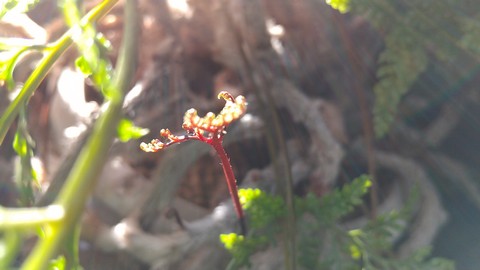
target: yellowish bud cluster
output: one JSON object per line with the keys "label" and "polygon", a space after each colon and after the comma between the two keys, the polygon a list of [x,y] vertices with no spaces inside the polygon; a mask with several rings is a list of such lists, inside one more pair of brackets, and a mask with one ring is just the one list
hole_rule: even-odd
{"label": "yellowish bud cluster", "polygon": [[165,144],[161,142],[157,139],[153,139],[150,143],[146,144],[148,143],[142,142],[140,145],[141,150],[145,151],[146,152],[156,152],[163,149],[165,146]]}
{"label": "yellowish bud cluster", "polygon": [[191,109],[186,112],[184,118],[184,122],[182,126],[187,132],[194,131],[200,131],[212,133],[220,133],[232,122],[240,118],[246,111],[247,103],[245,97],[241,96],[235,98],[229,93],[225,91],[219,92],[218,99],[223,98],[226,102],[225,106],[217,116],[211,112],[207,113],[204,117],[199,117],[197,112],[195,109]]}
{"label": "yellowish bud cluster", "polygon": [[211,136],[221,137],[225,132],[225,128],[232,122],[240,118],[246,111],[247,104],[246,100],[242,95],[235,98],[229,93],[225,91],[219,92],[218,99],[223,98],[227,103],[217,116],[213,112],[209,112],[203,117],[199,117],[197,112],[198,111],[192,108],[187,111],[184,116],[184,122],[182,127],[188,134],[184,136],[174,136],[169,129],[162,129],[160,132],[161,137],[167,138],[166,142],[162,142],[158,139],[154,139],[149,143],[141,143],[140,148],[146,152],[156,152],[172,144],[181,142],[190,139],[195,139],[204,140],[207,133],[207,138],[212,138]]}

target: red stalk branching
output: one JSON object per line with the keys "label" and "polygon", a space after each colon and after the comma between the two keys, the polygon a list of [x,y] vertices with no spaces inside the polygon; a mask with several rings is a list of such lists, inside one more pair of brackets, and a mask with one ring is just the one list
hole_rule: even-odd
{"label": "red stalk branching", "polygon": [[190,109],[185,113],[182,128],[186,131],[185,135],[179,136],[173,135],[169,129],[161,129],[160,136],[166,139],[163,143],[160,139],[154,139],[149,143],[141,143],[140,148],[146,152],[156,152],[165,148],[173,144],[180,143],[190,140],[198,140],[208,144],[214,148],[220,160],[234,207],[240,223],[242,235],[246,233],[246,226],[243,212],[238,195],[236,180],[233,171],[229,158],[222,144],[224,135],[226,134],[226,128],[229,124],[238,119],[246,112],[247,102],[243,96],[239,96],[235,99],[229,92],[223,91],[219,93],[218,98],[222,98],[227,102],[221,112],[217,115],[211,112],[207,113],[204,117],[199,117],[195,109]]}

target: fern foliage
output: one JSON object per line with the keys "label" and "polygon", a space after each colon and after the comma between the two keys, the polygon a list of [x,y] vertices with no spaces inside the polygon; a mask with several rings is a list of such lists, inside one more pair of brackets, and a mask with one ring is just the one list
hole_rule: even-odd
{"label": "fern foliage", "polygon": [[426,71],[427,67],[435,61],[439,61],[445,65],[445,69],[452,68],[445,73],[457,72],[455,65],[459,58],[466,57],[479,60],[480,54],[478,43],[480,39],[479,22],[479,7],[471,0],[452,1],[448,0],[415,0],[411,1],[383,0],[358,0],[349,2],[351,12],[364,17],[378,30],[380,35],[384,36],[385,49],[380,55],[377,73],[377,82],[374,87],[375,101],[373,112],[376,137],[382,137],[388,132],[396,117],[397,109],[402,98],[412,87],[422,73]]}
{"label": "fern foliage", "polygon": [[[398,33],[393,33],[385,39],[386,48],[380,57],[379,62],[380,67],[377,69],[378,82],[373,88],[376,99],[373,115],[374,115],[375,132],[378,137],[381,137],[387,133],[391,125],[394,121],[397,109],[401,99],[410,88],[420,74],[426,69],[428,62],[427,56],[425,50],[414,42],[408,39],[402,38],[406,34]],[[405,32],[404,29],[395,29],[399,32]]]}
{"label": "fern foliage", "polygon": [[461,27],[465,35],[463,35],[460,41],[460,45],[476,55],[480,55],[480,11],[475,16],[471,17],[466,17],[462,19],[461,23],[462,23]]}
{"label": "fern foliage", "polygon": [[[419,250],[407,258],[401,259],[393,257],[393,235],[403,232],[405,222],[410,216],[409,210],[416,200],[412,199],[403,209],[379,216],[362,227],[351,230],[344,229],[341,224],[341,219],[350,214],[363,203],[363,198],[367,193],[371,183],[367,176],[361,176],[340,188],[334,190],[330,193],[321,197],[311,194],[301,198],[297,197],[295,201],[295,213],[297,217],[297,261],[298,269],[337,269],[396,270],[419,269],[428,270],[432,269],[443,270],[455,269],[453,263],[447,260],[439,258],[429,258],[430,252],[428,248]],[[247,189],[239,192],[242,203],[249,218],[251,229],[246,236],[238,235],[233,233],[220,235],[220,240],[232,255],[232,260],[228,269],[236,269],[246,266],[250,266],[250,257],[257,252],[271,245],[277,245],[276,239],[281,232],[281,225],[286,213],[283,198],[276,196],[270,195],[258,189]]]}

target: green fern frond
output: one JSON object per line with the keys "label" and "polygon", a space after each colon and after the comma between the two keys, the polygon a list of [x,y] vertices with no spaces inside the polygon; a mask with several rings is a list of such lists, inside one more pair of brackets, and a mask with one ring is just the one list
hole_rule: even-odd
{"label": "green fern frond", "polygon": [[384,36],[385,48],[379,59],[379,67],[377,71],[378,82],[374,87],[375,101],[373,113],[374,117],[375,133],[377,137],[383,137],[389,130],[397,114],[397,109],[402,98],[410,89],[421,73],[425,71],[431,60],[437,60],[446,64],[444,69],[464,58],[480,59],[480,50],[478,45],[480,40],[479,21],[472,15],[479,14],[478,4],[471,0],[454,1],[442,0],[414,0],[410,1],[380,0],[358,0],[350,2],[350,8],[353,13],[363,16]]}
{"label": "green fern frond", "polygon": [[480,13],[475,17],[471,18],[467,17],[462,19],[461,26],[465,34],[460,41],[461,46],[475,54],[480,55]]}
{"label": "green fern frond", "polygon": [[424,49],[414,42],[409,42],[405,40],[406,36],[402,33],[402,29],[397,29],[397,31],[389,35],[386,39],[386,50],[381,54],[379,62],[380,66],[377,72],[377,75],[379,80],[374,87],[375,98],[374,113],[374,119],[375,133],[377,137],[383,137],[389,130],[394,120],[400,100],[408,91],[417,78],[426,68],[428,64],[428,58]]}

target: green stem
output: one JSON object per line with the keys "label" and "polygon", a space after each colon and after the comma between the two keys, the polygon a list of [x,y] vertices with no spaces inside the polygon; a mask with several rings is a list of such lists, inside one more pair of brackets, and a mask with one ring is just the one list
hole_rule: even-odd
{"label": "green stem", "polygon": [[95,185],[95,183],[108,156],[108,151],[116,133],[117,127],[121,114],[124,96],[130,84],[135,69],[136,55],[136,50],[138,30],[138,14],[136,10],[136,0],[127,0],[125,10],[125,33],[119,56],[118,66],[112,83],[109,87],[115,94],[108,104],[106,110],[97,121],[88,142],[79,155],[56,202],[65,208],[65,218],[60,222],[51,224],[48,232],[44,238],[39,241],[21,268],[25,270],[36,269],[44,269],[51,257],[55,254],[67,235],[78,222],[83,210],[86,201]]}
{"label": "green stem", "polygon": [[34,199],[33,182],[35,181],[31,161],[33,154],[32,147],[33,143],[28,131],[26,115],[27,115],[26,106],[22,105],[20,109],[19,116],[17,122],[17,129],[13,145],[13,147],[19,156],[19,160],[15,164],[15,180],[19,194],[20,205],[24,207],[28,206],[32,206]]}
{"label": "green stem", "polygon": [[75,226],[67,236],[66,239],[66,250],[65,254],[66,262],[66,269],[75,270],[81,270],[82,268],[80,264],[79,253],[79,244],[81,232],[81,224],[77,223]]}
{"label": "green stem", "polygon": [[[53,44],[51,48],[47,49],[44,56],[40,61],[35,69],[27,80],[17,96],[9,105],[0,118],[0,145],[3,143],[9,128],[18,114],[22,104],[26,104],[28,100],[33,94],[56,61],[73,42],[72,37],[74,30],[70,28],[59,40]],[[109,11],[119,0],[105,0],[89,12],[82,20],[82,22],[87,23],[95,22]]]}
{"label": "green stem", "polygon": [[50,206],[38,208],[34,207],[22,208],[6,208],[0,207],[0,229],[12,229],[14,228],[19,229],[32,228],[46,223],[57,222],[63,219],[64,215],[64,210],[61,206],[55,205],[50,205]]}
{"label": "green stem", "polygon": [[8,229],[2,232],[4,233],[2,241],[5,249],[0,260],[0,269],[11,269],[12,262],[14,262],[21,247],[22,238],[21,234],[18,230],[12,229]]}

